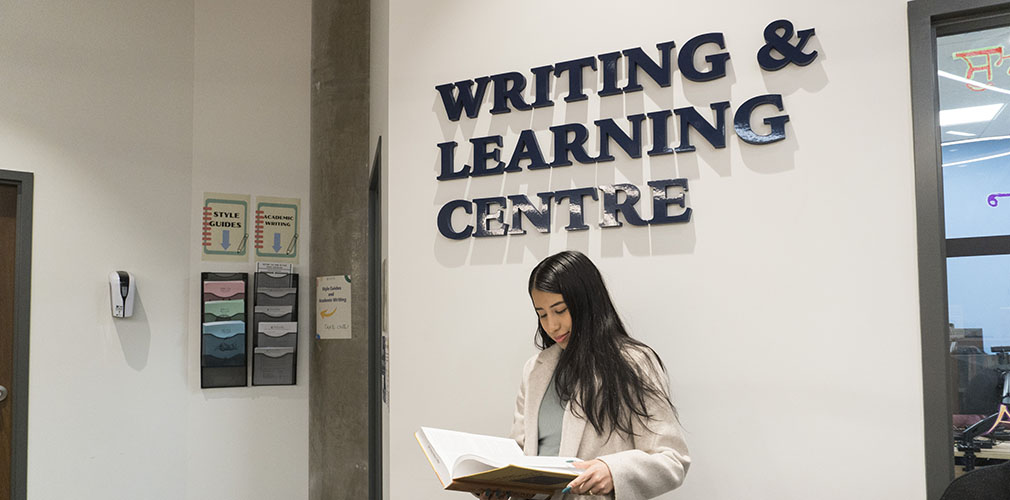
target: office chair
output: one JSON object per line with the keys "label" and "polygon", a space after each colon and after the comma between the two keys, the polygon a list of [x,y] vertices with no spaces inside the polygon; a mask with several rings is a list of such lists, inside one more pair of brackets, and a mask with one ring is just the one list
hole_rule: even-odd
{"label": "office chair", "polygon": [[1010,494],[1010,461],[1001,464],[977,469],[954,480],[943,493],[940,500],[1006,500]]}

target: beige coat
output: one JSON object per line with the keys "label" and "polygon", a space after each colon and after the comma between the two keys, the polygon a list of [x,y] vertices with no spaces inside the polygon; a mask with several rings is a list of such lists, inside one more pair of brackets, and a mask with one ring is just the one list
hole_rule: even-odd
{"label": "beige coat", "polygon": [[[575,415],[569,401],[563,416],[559,456],[572,456],[587,460],[598,458],[607,464],[613,477],[614,489],[612,496],[577,496],[570,494],[559,497],[568,499],[611,498],[618,500],[643,500],[655,497],[678,487],[683,481],[690,463],[687,448],[678,419],[671,408],[662,401],[649,401],[647,409],[654,418],[645,425],[637,418],[633,427],[636,436],[630,437],[613,433],[608,436],[597,433],[587,420]],[[556,344],[534,356],[526,363],[517,400],[511,436],[517,441],[527,455],[538,455],[538,414],[540,406],[562,351]],[[636,349],[629,349],[626,354],[632,362],[640,366],[657,386],[668,392],[666,376],[651,355]]]}

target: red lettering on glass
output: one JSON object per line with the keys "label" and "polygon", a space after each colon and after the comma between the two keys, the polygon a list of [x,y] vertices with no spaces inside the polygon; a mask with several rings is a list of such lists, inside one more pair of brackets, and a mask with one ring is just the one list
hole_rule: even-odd
{"label": "red lettering on glass", "polygon": [[[957,52],[953,54],[953,58],[963,60],[968,66],[965,77],[967,79],[972,80],[975,73],[980,71],[984,71],[986,75],[986,83],[991,83],[993,78],[993,66],[1000,66],[1005,59],[1010,59],[1010,55],[1003,55],[1003,46],[996,46]],[[977,86],[970,84],[965,84],[969,89],[975,91],[985,91],[984,87]],[[976,65],[977,59],[984,56],[984,63]],[[1010,68],[1008,68],[1008,75],[1010,75]],[[976,58],[974,62],[972,58]]]}

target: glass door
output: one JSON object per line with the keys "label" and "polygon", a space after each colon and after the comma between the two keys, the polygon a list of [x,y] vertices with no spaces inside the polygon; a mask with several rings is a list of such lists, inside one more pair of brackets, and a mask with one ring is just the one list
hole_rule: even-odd
{"label": "glass door", "polygon": [[1010,458],[1010,414],[1005,405],[1010,403],[1010,366],[1010,108],[1010,27],[992,18],[986,27],[937,29],[936,55],[943,224],[946,252],[947,305],[949,354],[947,374],[947,393],[954,444],[954,477],[978,467],[998,463]]}

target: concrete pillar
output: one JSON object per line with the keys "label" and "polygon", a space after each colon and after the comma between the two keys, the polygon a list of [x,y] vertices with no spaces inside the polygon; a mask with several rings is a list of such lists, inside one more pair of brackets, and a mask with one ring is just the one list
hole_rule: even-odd
{"label": "concrete pillar", "polygon": [[369,489],[368,340],[368,196],[370,162],[369,125],[369,0],[312,0],[311,191],[310,225],[311,236],[309,280],[315,304],[315,276],[352,274],[352,338],[348,340],[313,340],[310,356],[310,411],[309,496],[311,500],[366,499],[373,496]]}

